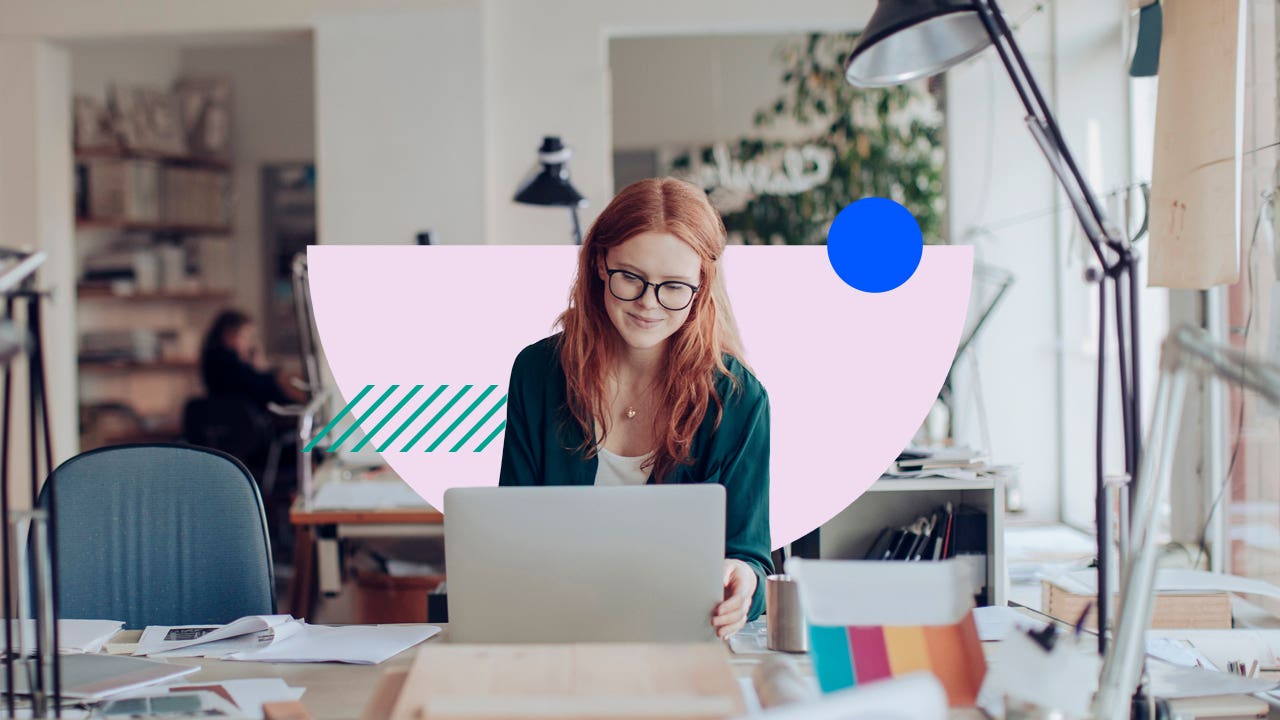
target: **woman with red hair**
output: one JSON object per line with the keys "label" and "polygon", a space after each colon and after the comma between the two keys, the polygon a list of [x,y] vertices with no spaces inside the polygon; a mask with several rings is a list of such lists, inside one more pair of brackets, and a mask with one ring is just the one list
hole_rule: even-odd
{"label": "woman with red hair", "polygon": [[719,272],[726,239],[724,224],[702,190],[681,180],[647,179],[624,188],[603,211],[586,235],[568,309],[557,320],[563,331],[527,347],[517,356],[511,375],[500,485],[625,485],[715,482],[725,486],[727,502],[723,598],[710,621],[724,639],[764,611],[764,578],[771,572],[769,522],[769,402],[764,388],[745,365],[736,327]]}

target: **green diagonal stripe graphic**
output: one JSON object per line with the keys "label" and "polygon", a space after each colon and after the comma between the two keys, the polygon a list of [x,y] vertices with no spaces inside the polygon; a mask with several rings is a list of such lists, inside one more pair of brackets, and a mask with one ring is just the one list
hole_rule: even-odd
{"label": "green diagonal stripe graphic", "polygon": [[412,423],[449,385],[440,385],[404,423],[380,446],[376,450],[381,453],[386,450]]}
{"label": "green diagonal stripe graphic", "polygon": [[408,452],[417,441],[439,421],[441,417],[459,401],[473,386],[469,384],[463,387],[415,436],[410,441],[400,452]]}
{"label": "green diagonal stripe graphic", "polygon": [[314,436],[304,448],[304,452],[310,452],[321,439],[326,436],[351,409],[357,403],[375,386],[367,385],[359,392],[357,396],[344,407],[325,427],[322,431]]}
{"label": "green diagonal stripe graphic", "polygon": [[352,448],[352,452],[357,452],[363,448],[383,427],[397,412],[422,389],[423,385],[415,385],[405,397],[398,402],[394,408],[387,413],[381,421],[359,442]]}
{"label": "green diagonal stripe graphic", "polygon": [[381,397],[356,420],[329,448],[329,452],[336,452],[344,441],[359,427],[363,424],[366,419],[392,394],[398,389],[399,385],[394,383],[383,393]]}
{"label": "green diagonal stripe graphic", "polygon": [[505,429],[506,424],[505,419],[478,445],[474,452],[482,452],[490,443],[496,437]]}
{"label": "green diagonal stripe graphic", "polygon": [[481,418],[448,452],[457,452],[480,428],[490,417],[506,403],[507,397],[505,394],[488,412],[484,414]]}
{"label": "green diagonal stripe graphic", "polygon": [[464,421],[486,397],[492,393],[497,387],[496,385],[490,385],[470,406],[466,408],[458,418],[451,424],[443,432],[426,450],[426,452],[432,452],[444,441],[446,437]]}

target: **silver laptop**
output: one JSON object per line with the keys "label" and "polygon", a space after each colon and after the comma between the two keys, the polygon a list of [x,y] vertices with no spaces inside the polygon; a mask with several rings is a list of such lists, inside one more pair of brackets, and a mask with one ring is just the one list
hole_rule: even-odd
{"label": "silver laptop", "polygon": [[688,642],[715,639],[710,617],[723,596],[725,493],[719,483],[628,487],[563,486],[448,489],[444,496],[444,524],[450,641],[473,643],[646,642]]}

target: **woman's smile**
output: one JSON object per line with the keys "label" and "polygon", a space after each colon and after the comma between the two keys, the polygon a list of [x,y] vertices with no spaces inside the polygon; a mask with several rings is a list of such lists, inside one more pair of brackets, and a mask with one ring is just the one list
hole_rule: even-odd
{"label": "woman's smile", "polygon": [[663,322],[663,318],[649,318],[631,313],[627,313],[628,318],[640,329],[644,330],[648,330],[656,328]]}

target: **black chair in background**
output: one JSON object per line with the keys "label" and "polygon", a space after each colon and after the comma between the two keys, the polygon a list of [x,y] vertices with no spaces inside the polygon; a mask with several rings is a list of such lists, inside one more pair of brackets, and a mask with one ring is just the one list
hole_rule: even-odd
{"label": "black chair in background", "polygon": [[[293,453],[285,453],[286,447],[294,441],[295,432],[281,426],[274,416],[261,410],[250,400],[233,396],[191,398],[185,405],[183,415],[183,440],[188,444],[215,449],[229,454],[242,462],[258,482],[269,522],[273,548],[283,559],[292,547],[292,535],[288,530],[288,510],[295,484]],[[287,456],[288,468],[281,472]]]}

